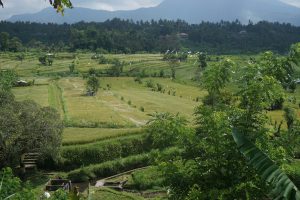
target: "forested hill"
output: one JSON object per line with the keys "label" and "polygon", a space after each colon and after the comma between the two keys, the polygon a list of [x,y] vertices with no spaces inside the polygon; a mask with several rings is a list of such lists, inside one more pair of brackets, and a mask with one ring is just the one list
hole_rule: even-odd
{"label": "forested hill", "polygon": [[[153,52],[164,52],[167,50],[206,51],[210,53],[254,53],[266,50],[272,50],[280,53],[284,53],[288,51],[290,45],[300,41],[300,27],[293,26],[289,24],[262,22],[255,24],[251,23],[244,25],[237,21],[233,22],[224,22],[214,23],[202,22],[201,24],[191,25],[183,21],[169,21],[165,20],[145,22],[142,21],[136,22],[115,19],[100,23],[78,23],[70,25],[66,24],[61,25],[53,24],[23,23],[0,22],[0,33],[1,31],[0,50],[6,50],[17,51],[25,47],[31,47],[44,49],[55,48],[58,50],[70,50],[85,49],[94,51],[99,50],[112,52],[133,53],[142,51]],[[9,42],[4,40],[10,40],[9,47],[7,42]]]}
{"label": "forested hill", "polygon": [[67,9],[64,16],[58,15],[49,8],[47,8],[37,13],[31,14],[25,14],[13,16],[9,20],[13,22],[18,21],[24,21],[48,23],[48,22],[61,24],[64,23],[74,23],[82,21],[89,22],[102,22],[112,18],[131,19],[135,21],[152,19],[156,20],[163,19],[174,20],[181,19],[191,23],[199,23],[203,21],[216,22],[221,20],[230,21],[237,19],[245,24],[250,20],[256,22],[264,20],[272,22],[286,22],[297,25],[300,25],[300,8],[285,3],[281,0],[164,0],[161,4],[155,7],[136,9],[138,10],[116,11],[97,10],[85,8],[76,7],[76,0],[74,3],[75,9]]}

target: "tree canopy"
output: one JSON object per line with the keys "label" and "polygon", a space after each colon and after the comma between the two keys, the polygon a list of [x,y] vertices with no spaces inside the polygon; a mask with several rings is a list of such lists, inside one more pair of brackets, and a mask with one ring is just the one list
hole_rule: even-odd
{"label": "tree canopy", "polygon": [[[150,52],[167,52],[167,50],[176,52],[186,52],[191,51],[195,53],[199,51],[207,52],[209,54],[224,54],[255,53],[270,50],[280,53],[288,53],[290,45],[299,41],[300,27],[296,27],[289,24],[284,24],[264,22],[245,25],[238,22],[222,22],[216,23],[204,22],[192,25],[180,20],[176,21],[163,20],[155,21],[140,21],[134,22],[129,20],[114,19],[99,23],[86,23],[82,22],[74,24],[43,24],[23,22],[12,23],[10,22],[0,22],[1,32],[3,32],[0,38],[0,51],[19,51],[25,48],[48,51],[68,51],[89,50],[98,53],[127,53]],[[185,32],[189,37],[181,39],[179,33]],[[178,54],[178,59],[184,61],[186,54]],[[245,30],[247,34],[240,34],[240,30]],[[21,42],[23,48],[20,48],[19,42]],[[14,39],[16,36],[19,40]],[[268,29],[264,29],[267,25]],[[169,40],[172,36],[172,41]]]}

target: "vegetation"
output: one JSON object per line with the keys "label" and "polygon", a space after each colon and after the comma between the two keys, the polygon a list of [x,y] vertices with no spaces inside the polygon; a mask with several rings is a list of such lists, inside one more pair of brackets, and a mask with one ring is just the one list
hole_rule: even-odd
{"label": "vegetation", "polygon": [[[191,200],[200,199],[297,199],[300,178],[299,117],[300,89],[298,85],[300,73],[300,44],[295,44],[288,50],[290,44],[296,41],[300,28],[285,24],[262,22],[255,24],[242,25],[238,22],[202,23],[198,25],[190,25],[182,21],[132,22],[115,19],[101,23],[81,23],[70,25],[32,24],[0,22],[2,32],[0,42],[0,160],[1,173],[0,200],[12,194],[27,196],[32,199],[40,195],[48,176],[40,174],[50,172],[57,176],[84,183],[112,176],[109,180],[129,180],[125,186],[128,192],[118,192],[109,189],[89,187],[89,198],[124,199],[142,199],[146,198]],[[38,173],[27,173],[17,178],[17,170],[11,171],[20,164],[20,155],[33,151],[39,152]],[[66,192],[59,190],[51,195],[54,200],[71,198]],[[58,11],[71,4],[54,0],[53,5]],[[54,52],[55,62],[48,57],[46,52]],[[17,88],[19,81],[31,83]],[[21,46],[14,37],[19,37],[22,42]],[[180,38],[181,33],[186,33],[187,38]],[[224,57],[218,53],[233,53]],[[80,197],[88,198],[85,191]],[[48,37],[50,29],[53,37]],[[274,50],[259,53],[267,49]]]}
{"label": "vegetation", "polygon": [[[16,24],[8,22],[1,22],[0,24],[2,33],[0,45],[4,51],[20,51],[22,46],[47,50],[51,49],[60,50],[70,50],[75,51],[81,49],[101,52],[120,53],[155,52],[177,51],[180,49],[187,49],[195,51],[201,51],[211,53],[235,54],[242,53],[256,53],[267,50],[271,50],[283,53],[288,51],[290,45],[299,41],[298,37],[300,29],[290,24],[269,23],[264,21],[256,24],[250,23],[246,25],[241,24],[239,21],[214,23],[205,22],[195,25],[191,25],[181,20],[175,21],[170,21],[166,20],[133,22],[129,20],[112,19],[102,23],[79,23],[72,25],[65,24],[61,25],[52,24],[20,23]],[[182,40],[177,34],[184,33],[188,34],[188,39]],[[61,6],[56,7],[61,9]]]}
{"label": "vegetation", "polygon": [[0,198],[3,199],[22,199],[27,200],[34,199],[34,195],[32,191],[26,186],[22,185],[22,183],[20,179],[14,176],[12,171],[11,168],[3,168],[0,173],[1,180],[0,185]]}
{"label": "vegetation", "polygon": [[8,91],[1,91],[0,94],[1,97],[0,102],[1,107],[0,126],[0,145],[1,153],[0,155],[1,167],[18,165],[22,154],[27,152],[34,151],[35,149],[45,157],[49,156],[54,159],[57,158],[60,149],[63,126],[58,113],[53,109],[48,107],[42,108],[33,101],[16,102],[13,95]]}
{"label": "vegetation", "polygon": [[96,95],[97,91],[98,92],[100,85],[100,83],[97,77],[93,75],[92,74],[89,78],[88,76],[87,84],[86,88],[87,87],[86,91],[87,89],[87,94],[88,96],[92,96]]}

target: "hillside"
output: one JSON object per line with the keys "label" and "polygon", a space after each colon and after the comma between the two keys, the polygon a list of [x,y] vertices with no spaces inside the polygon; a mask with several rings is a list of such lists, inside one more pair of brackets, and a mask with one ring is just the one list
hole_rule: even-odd
{"label": "hillside", "polygon": [[53,12],[51,8],[47,8],[35,14],[30,14],[16,15],[7,20],[12,22],[21,21],[26,21],[46,23],[74,23],[82,21],[89,22],[102,22],[109,19],[115,18],[139,20],[149,20],[168,19],[172,20],[181,19],[191,23],[199,23],[203,21],[217,22],[222,20],[229,21],[239,20],[243,23],[247,23],[249,20],[256,22],[264,20],[273,22],[277,21],[291,23],[296,25],[300,25],[300,9],[296,7],[283,3],[278,0],[208,0],[166,0],[156,7],[150,8],[144,8],[128,11],[115,11],[113,12],[101,10],[96,10],[84,8],[76,8],[66,11],[63,17]]}

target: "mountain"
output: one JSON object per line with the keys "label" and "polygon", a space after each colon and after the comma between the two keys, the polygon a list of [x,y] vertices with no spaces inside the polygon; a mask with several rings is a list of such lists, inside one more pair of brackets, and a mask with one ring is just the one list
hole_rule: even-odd
{"label": "mountain", "polygon": [[50,22],[59,24],[64,23],[75,23],[80,21],[93,22],[102,22],[108,19],[116,18],[138,20],[149,20],[168,19],[172,20],[181,19],[191,23],[198,23],[202,21],[218,22],[222,20],[227,21],[233,21],[237,19],[246,24],[250,20],[254,22],[264,20],[274,22],[276,21],[289,23],[300,26],[300,8],[295,7],[284,3],[279,0],[166,0],[156,7],[148,8],[144,8],[128,11],[112,11],[96,10],[84,8],[75,8],[70,10],[66,10],[64,16],[59,15],[51,8],[47,8],[35,14],[26,14],[13,16],[7,20],[12,22],[21,21],[25,21],[46,23]]}

